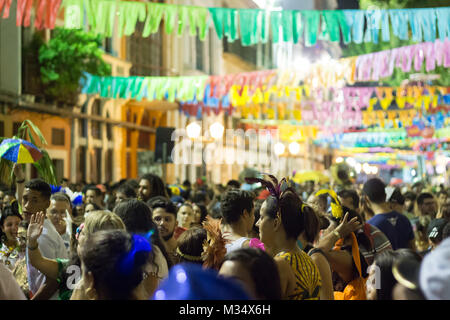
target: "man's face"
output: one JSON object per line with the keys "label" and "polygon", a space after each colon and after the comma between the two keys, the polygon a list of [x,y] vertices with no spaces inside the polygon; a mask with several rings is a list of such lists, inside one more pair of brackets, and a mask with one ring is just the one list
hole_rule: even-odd
{"label": "man's face", "polygon": [[60,227],[63,223],[65,216],[66,218],[66,214],[70,209],[70,208],[69,204],[65,201],[60,201],[52,200],[50,204],[50,206],[47,210],[47,216],[56,228]]}
{"label": "man's face", "polygon": [[28,189],[30,188],[25,188],[23,195],[22,204],[24,219],[29,222],[32,214],[39,212],[45,212],[47,208],[48,208],[50,204],[50,200],[42,195],[40,191],[34,190]]}
{"label": "man's face", "polygon": [[143,201],[147,201],[150,198],[151,190],[150,182],[148,180],[142,179],[141,179],[139,183],[138,194],[138,199]]}
{"label": "man's face", "polygon": [[423,201],[422,205],[419,206],[421,211],[422,215],[428,215],[432,217],[435,217],[437,212],[437,204],[435,199],[431,198],[427,198]]}
{"label": "man's face", "polygon": [[115,204],[117,205],[121,202],[129,198],[125,195],[125,194],[121,192],[117,192],[116,195],[116,199]]}
{"label": "man's face", "polygon": [[174,214],[166,212],[165,209],[161,208],[157,208],[153,210],[153,219],[154,221],[157,225],[162,238],[166,241],[168,241],[173,235],[174,231],[178,224],[178,223]]}

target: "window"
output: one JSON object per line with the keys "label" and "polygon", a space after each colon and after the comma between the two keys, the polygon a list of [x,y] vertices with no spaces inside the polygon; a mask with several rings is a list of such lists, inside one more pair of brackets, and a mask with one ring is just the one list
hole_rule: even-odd
{"label": "window", "polygon": [[[87,136],[88,120],[83,118],[79,120],[79,121],[81,136],[82,138],[86,138]],[[81,109],[81,113],[86,114],[87,112],[87,105],[88,101],[86,101],[83,105]]]}
{"label": "window", "polygon": [[[150,149],[150,134],[149,132],[141,131],[139,132],[138,147],[138,148],[145,149]],[[149,127],[149,115],[147,111],[146,111],[143,116],[141,123],[141,126]]]}
{"label": "window", "polygon": [[16,135],[18,133],[18,129],[19,129],[22,123],[20,122],[13,122],[13,135]]}
{"label": "window", "polygon": [[205,67],[204,60],[205,60],[204,53],[204,42],[199,39],[199,37],[196,37],[195,43],[196,55],[196,69],[200,71],[204,71],[206,72],[209,70],[204,70],[206,66]]}
{"label": "window", "polygon": [[77,182],[81,182],[86,181],[86,147],[82,146],[80,146],[78,150],[78,167],[77,178]]}
{"label": "window", "polygon": [[96,171],[96,179],[93,181],[97,181],[99,183],[101,183],[102,175],[102,162],[103,164],[102,157],[102,149],[100,148],[95,148],[95,161],[96,159],[95,167],[94,167]]}
{"label": "window", "polygon": [[142,33],[145,23],[137,21],[136,30],[134,34],[127,38],[127,60],[132,63],[132,67],[130,70],[130,75],[141,76],[158,76],[162,75],[162,32],[163,28],[160,28],[158,32],[151,35],[145,38],[142,37]]}
{"label": "window", "polygon": [[4,127],[4,122],[2,121],[0,121],[0,136],[3,137],[5,136]]}
{"label": "window", "polygon": [[55,172],[56,178],[57,181],[61,181],[64,176],[64,160],[60,159],[52,159],[52,162],[55,168]]}
{"label": "window", "polygon": [[109,149],[108,149],[106,153],[105,162],[105,181],[112,181],[113,179],[113,150]]}
{"label": "window", "polygon": [[[92,120],[91,121],[91,132],[92,138],[97,139],[102,139],[102,123],[98,121]],[[95,115],[100,116],[101,114],[101,103],[99,99],[96,99],[92,107],[92,115]]]}
{"label": "window", "polygon": [[64,146],[65,144],[65,131],[64,129],[52,128],[52,144],[58,146]]}

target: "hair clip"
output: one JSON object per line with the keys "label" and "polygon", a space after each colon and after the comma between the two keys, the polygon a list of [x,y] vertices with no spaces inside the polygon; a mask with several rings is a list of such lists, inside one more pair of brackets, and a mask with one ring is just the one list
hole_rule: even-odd
{"label": "hair clip", "polygon": [[84,223],[82,223],[78,228],[77,226],[75,237],[77,241],[78,239],[80,234],[84,227]]}
{"label": "hair clip", "polygon": [[132,240],[132,245],[131,250],[127,253],[119,260],[118,265],[118,269],[119,273],[126,275],[130,274],[132,272],[134,265],[134,261],[136,253],[143,252],[151,252],[152,248],[149,242],[145,237],[138,235],[133,235]]}

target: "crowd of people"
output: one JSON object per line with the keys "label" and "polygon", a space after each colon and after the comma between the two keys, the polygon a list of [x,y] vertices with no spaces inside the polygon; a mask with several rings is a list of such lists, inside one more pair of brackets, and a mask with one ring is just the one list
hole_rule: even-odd
{"label": "crowd of people", "polygon": [[301,186],[288,179],[277,180],[273,175],[243,181],[231,180],[225,185],[208,185],[204,179],[170,186],[155,174],[146,174],[138,179],[122,180],[115,184],[72,184],[64,178],[60,186],[52,186],[40,179],[26,180],[19,165],[14,167],[15,186],[3,186],[0,192],[0,242],[0,299],[37,300],[187,300],[192,299],[281,300],[409,300],[450,299],[450,191],[443,186],[432,187],[420,182],[413,185],[398,187],[387,185],[379,178],[371,178],[362,185],[321,185],[311,181]]}

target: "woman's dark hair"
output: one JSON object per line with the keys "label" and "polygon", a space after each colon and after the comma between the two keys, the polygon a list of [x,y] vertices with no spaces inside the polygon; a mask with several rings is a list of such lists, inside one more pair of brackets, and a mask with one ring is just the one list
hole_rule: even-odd
{"label": "woman's dark hair", "polygon": [[392,273],[392,268],[395,262],[405,258],[412,259],[420,261],[422,260],[421,256],[414,251],[410,249],[397,249],[396,251],[388,250],[381,252],[377,254],[374,260],[374,265],[380,269],[380,277],[376,280],[381,282],[377,287],[377,296],[377,300],[392,300],[392,293],[393,289],[397,282]]}
{"label": "woman's dark hair", "polygon": [[[152,244],[157,245],[166,259],[169,269],[173,264],[173,263],[166,250],[160,236],[158,228],[152,218],[152,212],[148,205],[144,202],[136,199],[128,199],[123,201],[116,206],[113,211],[116,214],[122,219],[128,232],[138,234],[145,235],[151,230],[153,230],[152,240]],[[151,260],[154,264],[155,257],[151,254]]]}
{"label": "woman's dark hair", "polygon": [[135,190],[130,184],[126,183],[124,183],[117,188],[116,193],[120,192],[124,194],[127,198],[136,198],[137,196]]}
{"label": "woman's dark hair", "polygon": [[203,250],[203,244],[207,239],[207,231],[200,227],[192,227],[184,232],[180,235],[177,241],[177,247],[176,254],[179,258],[179,263],[187,262],[194,263],[203,264],[203,261],[201,257]]}
{"label": "woman's dark hair", "polygon": [[149,252],[139,252],[135,253],[132,267],[128,274],[121,273],[118,269],[118,265],[123,257],[127,255],[132,249],[133,243],[133,238],[128,232],[121,230],[106,230],[99,231],[89,235],[81,251],[81,258],[87,271],[93,274],[96,290],[101,291],[104,295],[102,298],[109,300],[125,300],[132,299],[133,290],[140,284],[143,279],[144,268],[148,260],[149,256]]}
{"label": "woman's dark hair", "polygon": [[[5,222],[8,217],[17,217],[22,221],[23,219],[19,212],[17,207],[11,206],[7,206],[3,208],[0,220],[0,227],[3,227]],[[6,234],[0,229],[0,243],[2,243],[6,241]]]}
{"label": "woman's dark hair", "polygon": [[263,300],[280,300],[282,296],[281,291],[280,279],[276,263],[272,257],[262,250],[255,248],[240,248],[242,249],[234,250],[226,255],[222,263],[226,261],[235,261],[241,263],[242,266],[247,269],[254,283],[256,294],[255,298]]}
{"label": "woman's dark hair", "polygon": [[318,234],[320,229],[320,222],[318,216],[311,207],[303,203],[299,196],[292,191],[289,190],[281,194],[279,201],[273,196],[269,196],[266,201],[266,208],[267,213],[272,219],[276,218],[278,211],[280,212],[282,222],[287,238],[293,239],[297,239],[301,233],[305,232],[305,239],[309,242],[314,242],[314,241]]}
{"label": "woman's dark hair", "polygon": [[140,182],[142,180],[146,180],[150,183],[151,191],[150,198],[157,196],[161,196],[166,197],[168,196],[167,193],[164,183],[160,177],[156,175],[148,173],[149,174],[145,174],[140,178]]}
{"label": "woman's dark hair", "polygon": [[360,199],[358,194],[355,190],[345,189],[338,192],[338,196],[342,198],[352,198],[352,203],[354,208],[358,208],[359,206]]}
{"label": "woman's dark hair", "polygon": [[207,214],[208,216],[208,211],[205,205],[204,205],[200,203],[194,203],[194,206],[196,206],[200,208],[200,210],[201,214],[199,223],[202,224],[202,223],[206,218]]}
{"label": "woman's dark hair", "polygon": [[250,213],[254,207],[253,201],[255,197],[253,193],[247,191],[236,189],[231,189],[225,193],[221,201],[221,209],[223,218],[225,224],[231,224],[237,222],[243,214],[244,210]]}

